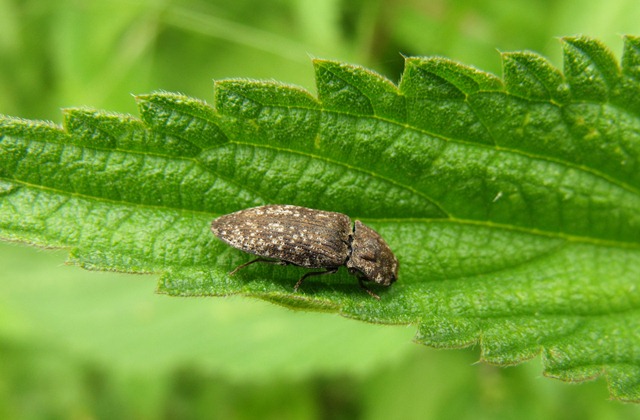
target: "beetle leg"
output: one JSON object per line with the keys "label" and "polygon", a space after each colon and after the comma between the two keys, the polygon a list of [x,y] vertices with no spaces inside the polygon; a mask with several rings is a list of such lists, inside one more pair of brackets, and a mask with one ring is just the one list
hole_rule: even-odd
{"label": "beetle leg", "polygon": [[380,300],[380,297],[376,294],[367,288],[364,284],[364,282],[362,278],[360,277],[358,277],[358,281],[361,288],[369,294],[369,295],[378,300]]}
{"label": "beetle leg", "polygon": [[338,271],[338,267],[334,268],[329,268],[325,271],[321,272],[311,272],[307,273],[300,278],[294,287],[294,292],[296,292],[303,282],[307,277],[323,275],[336,273]]}
{"label": "beetle leg", "polygon": [[255,259],[248,262],[242,264],[237,267],[232,271],[228,274],[231,276],[241,269],[247,266],[257,262],[262,262],[272,264],[285,265],[289,264],[287,262],[279,260],[271,260],[260,257]]}

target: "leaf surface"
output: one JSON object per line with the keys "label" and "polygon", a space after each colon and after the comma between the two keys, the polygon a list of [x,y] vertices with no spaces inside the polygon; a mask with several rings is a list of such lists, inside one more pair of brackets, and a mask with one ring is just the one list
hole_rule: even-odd
{"label": "leaf surface", "polygon": [[[159,292],[179,296],[216,296],[237,294],[257,297],[295,308],[329,311],[370,322],[417,325],[417,342],[439,347],[461,347],[480,342],[483,360],[498,364],[514,364],[542,353],[546,375],[573,382],[606,375],[613,398],[640,401],[640,215],[640,38],[626,37],[621,64],[596,40],[580,37],[563,39],[564,71],[557,70],[541,57],[527,52],[503,53],[504,75],[500,78],[442,58],[408,57],[398,86],[365,68],[324,60],[314,60],[319,97],[300,89],[272,82],[225,80],[216,82],[213,105],[167,92],[137,96],[141,119],[87,109],[66,109],[63,127],[2,116],[0,123],[0,235],[6,239],[71,249],[71,262],[88,268],[139,273],[162,273]],[[306,282],[297,294],[292,287],[305,270],[294,267],[252,265],[231,278],[227,272],[251,257],[218,241],[209,231],[210,221],[221,214],[268,203],[292,204],[344,213],[373,227],[387,240],[401,262],[399,281],[388,289],[375,288],[382,300],[371,299],[345,271]]]}

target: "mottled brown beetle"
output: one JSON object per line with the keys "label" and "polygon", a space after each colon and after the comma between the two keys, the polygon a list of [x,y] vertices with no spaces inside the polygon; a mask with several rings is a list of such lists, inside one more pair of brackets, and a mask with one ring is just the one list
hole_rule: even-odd
{"label": "mottled brown beetle", "polygon": [[336,273],[340,266],[346,266],[349,272],[357,277],[361,288],[378,300],[379,297],[364,286],[363,281],[371,281],[387,287],[396,281],[399,263],[387,244],[378,233],[357,220],[352,228],[350,218],[344,214],[324,211],[289,205],[267,205],[246,209],[219,217],[212,222],[211,229],[214,235],[233,247],[258,256],[259,257],[239,266],[229,274],[233,275],[240,269],[257,262],[285,265],[292,265],[309,268],[323,268],[327,271],[305,273],[293,287],[296,292],[306,277]]}

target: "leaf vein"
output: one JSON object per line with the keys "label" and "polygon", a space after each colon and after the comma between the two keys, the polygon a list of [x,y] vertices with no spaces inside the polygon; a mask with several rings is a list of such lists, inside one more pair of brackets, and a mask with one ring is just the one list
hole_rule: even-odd
{"label": "leaf vein", "polygon": [[[456,143],[468,147],[474,148],[474,147],[492,150],[497,152],[510,153],[517,155],[523,156],[530,159],[544,161],[573,168],[600,178],[620,188],[637,195],[640,195],[640,190],[631,185],[595,169],[587,166],[541,154],[526,151],[497,145],[492,145],[468,141],[458,138],[445,137],[441,134],[422,129],[409,124],[393,120],[377,115],[364,115],[352,113],[345,111],[338,111],[331,109],[321,109],[322,112],[335,113],[358,118],[372,118],[384,122],[398,126],[407,130],[411,130],[420,134],[437,138],[452,143]],[[476,93],[482,93],[486,91],[479,91]]]}
{"label": "leaf vein", "polygon": [[408,191],[428,201],[442,213],[450,218],[451,216],[440,204],[422,192],[417,190],[416,189],[374,172],[357,167],[341,161],[331,159],[325,156],[321,156],[301,151],[264,144],[260,144],[236,141],[231,141],[229,142],[238,145],[247,146],[255,148],[262,148],[279,152],[284,152],[303,156],[312,160],[314,159],[328,163],[367,175]]}

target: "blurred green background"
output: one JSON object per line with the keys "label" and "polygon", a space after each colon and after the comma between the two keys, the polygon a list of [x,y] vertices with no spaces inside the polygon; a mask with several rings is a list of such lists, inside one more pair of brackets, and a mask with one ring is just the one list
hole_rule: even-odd
{"label": "blurred green background", "polygon": [[[640,418],[640,407],[609,401],[604,380],[574,386],[543,378],[539,359],[507,369],[477,363],[480,349],[433,350],[410,343],[416,327],[368,325],[329,314],[295,312],[263,302],[239,298],[179,299],[153,294],[157,277],[90,272],[64,265],[65,251],[47,251],[0,242],[0,418],[116,418],[120,419],[183,418],[402,418],[406,419],[455,418],[578,418],[583,419]],[[494,0],[438,1],[416,0],[233,0],[196,1],[188,0],[0,0],[0,114],[61,122],[60,108],[80,105],[137,114],[131,94],[163,90],[180,92],[206,100],[212,99],[212,79],[243,77],[280,80],[314,91],[311,57],[329,58],[368,66],[397,82],[402,70],[402,55],[443,55],[500,75],[499,51],[533,49],[561,67],[560,35],[583,34],[599,38],[619,56],[623,34],[640,34],[640,6],[636,0]]]}

